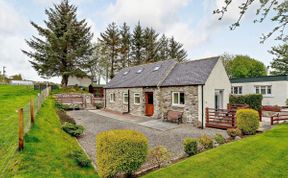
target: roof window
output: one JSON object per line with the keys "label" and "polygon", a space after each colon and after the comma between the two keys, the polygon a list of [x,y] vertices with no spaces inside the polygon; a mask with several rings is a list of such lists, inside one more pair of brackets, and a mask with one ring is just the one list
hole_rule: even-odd
{"label": "roof window", "polygon": [[160,66],[156,66],[153,70],[154,71],[158,71],[160,68]]}
{"label": "roof window", "polygon": [[122,74],[125,75],[126,75],[130,72],[128,71],[127,71]]}
{"label": "roof window", "polygon": [[142,68],[136,71],[138,72],[135,73],[140,74],[143,70],[143,68]]}

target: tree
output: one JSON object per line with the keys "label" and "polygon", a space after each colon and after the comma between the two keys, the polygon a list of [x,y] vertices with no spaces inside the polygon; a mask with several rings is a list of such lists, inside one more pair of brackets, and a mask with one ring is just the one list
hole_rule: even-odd
{"label": "tree", "polygon": [[171,59],[175,59],[179,62],[180,62],[186,59],[187,55],[187,53],[183,48],[183,44],[180,43],[174,40],[174,39],[173,35],[171,39],[170,37],[169,44],[169,56]]}
{"label": "tree", "polygon": [[169,41],[165,35],[164,33],[159,40],[158,44],[159,43],[157,58],[157,61],[161,61],[166,60],[169,58],[169,49],[168,45]]}
{"label": "tree", "polygon": [[100,33],[101,38],[99,38],[100,42],[104,43],[109,51],[109,60],[111,65],[110,66],[110,78],[111,80],[114,76],[115,68],[117,68],[116,65],[117,60],[118,56],[120,39],[120,34],[117,26],[115,22],[111,22],[113,23],[109,24],[105,32],[104,33]]}
{"label": "tree", "polygon": [[230,79],[232,77],[231,64],[231,63],[235,57],[236,56],[226,53],[224,53],[221,57],[221,59],[227,74]]}
{"label": "tree", "polygon": [[60,4],[56,5],[52,8],[46,9],[45,12],[49,19],[44,21],[46,27],[42,27],[31,21],[32,26],[38,31],[40,37],[33,36],[32,39],[26,41],[29,47],[33,49],[32,51],[21,50],[32,59],[30,62],[35,70],[44,78],[48,78],[61,75],[62,79],[61,83],[63,87],[67,86],[69,76],[74,76],[79,77],[83,76],[82,70],[86,69],[88,61],[93,49],[91,41],[93,35],[90,31],[90,27],[87,26],[87,22],[84,20],[77,20],[76,14],[77,8],[76,6],[69,4],[69,0],[63,0]]}
{"label": "tree", "polygon": [[[259,6],[256,12],[256,16],[260,16],[260,18],[253,21],[262,23],[270,14],[271,18],[271,21],[276,23],[273,24],[277,24],[273,29],[272,31],[268,33],[263,35],[262,38],[261,42],[264,42],[267,38],[271,37],[274,33],[279,32],[279,33],[276,38],[276,40],[281,40],[285,42],[286,42],[288,38],[287,34],[285,30],[288,23],[288,1],[286,0],[285,1],[279,0],[262,0],[258,1],[254,0],[241,0],[243,1],[239,7],[240,11],[240,13],[239,17],[236,22],[232,24],[230,28],[233,30],[239,26],[240,26],[240,22],[247,11],[251,5],[255,3],[259,3]],[[233,2],[234,4],[236,0],[225,0],[225,5],[219,9],[217,9],[212,13],[216,14],[220,14],[219,20],[223,19],[224,15],[228,10],[228,8]]]}
{"label": "tree", "polygon": [[147,63],[156,62],[157,59],[158,43],[157,39],[159,34],[157,33],[156,32],[153,28],[150,28],[146,27],[143,33],[143,37],[144,55],[144,63]]}
{"label": "tree", "polygon": [[133,62],[132,60],[133,65],[139,65],[143,63],[144,55],[144,51],[143,53],[144,48],[143,35],[143,30],[139,21],[138,23],[134,29],[132,36],[132,42],[131,40],[132,50],[131,54]]}
{"label": "tree", "polygon": [[270,53],[274,55],[275,57],[271,63],[272,70],[273,68],[274,70],[270,73],[277,75],[287,75],[288,73],[288,43],[285,43],[285,44],[275,47],[274,46],[270,52]]}
{"label": "tree", "polygon": [[20,74],[16,74],[9,77],[13,80],[23,80],[22,75]]}
{"label": "tree", "polygon": [[248,56],[238,55],[234,58],[234,59],[229,62],[228,67],[231,70],[229,76],[232,78],[238,78],[253,77],[266,76],[267,74],[266,68],[264,64],[261,62]]}
{"label": "tree", "polygon": [[130,28],[125,22],[121,28],[120,33],[120,64],[120,68],[124,68],[131,65],[130,57],[131,45],[131,39]]}

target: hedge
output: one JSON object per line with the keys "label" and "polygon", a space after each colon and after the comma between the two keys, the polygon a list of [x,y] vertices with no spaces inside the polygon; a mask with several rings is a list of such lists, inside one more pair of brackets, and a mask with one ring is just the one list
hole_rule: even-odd
{"label": "hedge", "polygon": [[112,130],[106,131],[101,133],[96,136],[96,162],[98,170],[99,175],[104,178],[117,176],[115,175],[119,174],[123,174],[130,175],[135,171],[140,168],[145,161],[147,156],[148,150],[148,141],[146,137],[141,133],[135,131],[129,130]]}
{"label": "hedge", "polygon": [[261,94],[250,94],[246,95],[230,95],[229,99],[229,103],[232,104],[247,104],[253,109],[257,110],[257,111],[261,109],[262,105],[262,101],[263,97]]}
{"label": "hedge", "polygon": [[255,134],[257,129],[258,129],[259,125],[259,115],[257,111],[252,109],[238,109],[236,113],[237,123],[237,127],[241,130],[243,134],[248,135]]}

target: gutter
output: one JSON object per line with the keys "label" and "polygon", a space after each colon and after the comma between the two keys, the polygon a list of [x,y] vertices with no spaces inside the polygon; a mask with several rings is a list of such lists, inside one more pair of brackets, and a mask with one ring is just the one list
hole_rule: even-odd
{"label": "gutter", "polygon": [[104,109],[106,109],[106,88],[104,88]]}

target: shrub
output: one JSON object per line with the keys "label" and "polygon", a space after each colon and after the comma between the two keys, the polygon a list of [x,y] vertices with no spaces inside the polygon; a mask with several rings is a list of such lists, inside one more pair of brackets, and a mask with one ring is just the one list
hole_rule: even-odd
{"label": "shrub", "polygon": [[55,107],[60,110],[68,110],[69,108],[69,106],[58,102],[55,102]]}
{"label": "shrub", "polygon": [[244,134],[248,135],[255,134],[257,129],[258,129],[259,125],[259,115],[257,111],[252,109],[239,109],[236,114],[237,122],[237,126],[242,132]]}
{"label": "shrub", "polygon": [[230,95],[229,99],[229,103],[234,104],[247,104],[253,109],[257,110],[257,111],[261,109],[263,96],[260,94],[250,94],[246,95]]}
{"label": "shrub", "polygon": [[74,119],[68,115],[66,113],[64,110],[57,110],[57,113],[60,119],[61,124],[64,124],[66,122],[74,124],[76,124],[76,123]]}
{"label": "shrub", "polygon": [[91,160],[82,152],[78,150],[76,151],[72,151],[70,155],[70,157],[72,157],[77,163],[80,167],[89,167],[91,164]]}
{"label": "shrub", "polygon": [[190,156],[197,154],[198,141],[196,139],[190,138],[185,138],[184,141],[184,149],[185,153],[186,153]]}
{"label": "shrub", "polygon": [[161,146],[156,146],[158,147],[155,147],[150,150],[149,151],[148,159],[152,164],[157,166],[159,169],[162,165],[163,166],[168,165],[171,159],[171,154],[165,147]]}
{"label": "shrub", "polygon": [[143,163],[145,162],[148,150],[148,141],[146,137],[141,133],[135,131],[129,130],[111,130],[100,133],[96,137],[96,160],[98,171],[100,177],[112,177],[118,174],[123,173],[127,175],[131,175],[135,171],[140,168]]}
{"label": "shrub", "polygon": [[229,128],[231,129],[227,129],[227,133],[230,137],[235,138],[237,136],[241,136],[242,134],[241,130],[238,128]]}
{"label": "shrub", "polygon": [[96,108],[97,109],[102,109],[104,107],[103,103],[97,103],[95,104]]}
{"label": "shrub", "polygon": [[203,149],[208,149],[213,148],[213,141],[209,136],[205,135],[201,136],[199,139],[199,143],[205,148]]}
{"label": "shrub", "polygon": [[216,134],[214,138],[217,143],[220,144],[224,144],[225,142],[225,138],[220,134]]}
{"label": "shrub", "polygon": [[71,123],[65,122],[62,127],[63,130],[69,134],[74,137],[78,137],[79,136],[83,133],[84,129],[84,127],[80,125],[73,124]]}

